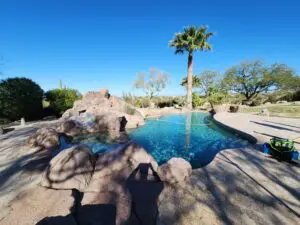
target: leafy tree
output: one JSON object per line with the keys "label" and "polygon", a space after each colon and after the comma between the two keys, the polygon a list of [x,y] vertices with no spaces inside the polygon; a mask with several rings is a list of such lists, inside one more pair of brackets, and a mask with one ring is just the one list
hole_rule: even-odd
{"label": "leafy tree", "polygon": [[214,105],[215,104],[221,103],[221,102],[227,94],[221,83],[218,79],[220,76],[219,72],[207,70],[202,72],[201,72],[198,77],[200,81],[200,92],[203,93],[206,99],[210,104],[212,109]]}
{"label": "leafy tree", "polygon": [[[201,82],[199,78],[195,75],[193,75],[192,78],[192,87],[195,88],[199,88],[201,86]],[[187,79],[188,80],[186,76],[185,78],[183,78],[180,85],[186,87],[187,89],[187,83],[188,83]]]}
{"label": "leafy tree", "polygon": [[192,104],[194,108],[196,108],[203,105],[205,103],[205,99],[195,92],[193,92],[192,95]]}
{"label": "leafy tree", "polygon": [[9,78],[0,82],[0,117],[8,119],[12,121],[17,120],[23,117],[28,120],[38,119],[42,117],[42,107],[43,91],[38,84],[27,78]]}
{"label": "leafy tree", "polygon": [[226,71],[223,83],[228,89],[233,91],[239,93],[243,94],[247,103],[254,98],[260,93],[265,93],[272,89],[278,88],[282,87],[287,86],[288,82],[292,80],[295,76],[292,70],[282,64],[275,64],[271,66],[267,67],[260,61],[255,61],[251,62],[245,62],[231,68]]}
{"label": "leafy tree", "polygon": [[184,28],[184,31],[176,34],[173,40],[171,40],[169,46],[172,47],[176,48],[175,53],[176,54],[182,54],[185,52],[189,53],[188,54],[188,61],[187,84],[187,107],[188,109],[192,109],[192,84],[193,80],[192,78],[193,70],[192,72],[193,66],[193,53],[196,51],[202,51],[211,50],[211,45],[207,42],[208,40],[213,34],[212,32],[207,32],[208,28],[205,26],[199,27],[199,28],[195,26],[191,26],[189,27]]}
{"label": "leafy tree", "polygon": [[54,111],[57,116],[61,116],[67,109],[72,108],[75,101],[81,98],[81,95],[77,90],[73,89],[52,89],[54,90],[49,90],[45,95],[48,102],[49,100],[49,107]]}
{"label": "leafy tree", "polygon": [[138,89],[142,89],[149,98],[151,100],[154,96],[159,94],[166,86],[169,83],[170,79],[169,75],[166,73],[154,68],[150,68],[148,76],[143,73],[138,73],[137,75],[137,79],[134,84],[134,87]]}
{"label": "leafy tree", "polygon": [[288,67],[287,65],[283,64],[275,64],[271,66],[272,78],[274,79],[274,83],[278,91],[279,90],[286,91],[290,91],[295,92],[300,91],[300,77],[296,75],[294,70]]}

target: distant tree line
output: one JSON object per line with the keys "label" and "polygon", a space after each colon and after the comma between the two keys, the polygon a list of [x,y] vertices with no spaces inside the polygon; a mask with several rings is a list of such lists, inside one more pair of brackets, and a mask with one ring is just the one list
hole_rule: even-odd
{"label": "distant tree line", "polygon": [[[204,71],[199,74],[192,77],[193,85],[194,90],[198,90],[193,93],[193,106],[196,107],[202,104],[204,102],[199,100],[199,95],[203,96],[207,102],[209,102],[212,106],[226,100],[228,95],[239,95],[243,96],[242,104],[252,105],[254,101],[260,94],[264,94],[280,92],[293,93],[295,97],[295,100],[299,100],[300,84],[300,77],[296,75],[295,71],[284,64],[277,64],[267,65],[260,61],[250,61],[248,62],[244,62],[238,65],[232,67],[225,71],[223,75],[214,71]],[[186,87],[188,78],[184,77],[181,83],[182,86]]]}

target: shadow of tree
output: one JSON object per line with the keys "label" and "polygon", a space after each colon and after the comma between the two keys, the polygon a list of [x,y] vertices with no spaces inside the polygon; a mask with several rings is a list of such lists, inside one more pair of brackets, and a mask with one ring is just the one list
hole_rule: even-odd
{"label": "shadow of tree", "polygon": [[273,125],[265,123],[263,123],[255,121],[250,121],[250,122],[260,125],[270,127],[275,129],[284,130],[290,131],[296,133],[300,133],[300,131],[288,128],[286,128],[281,126]]}
{"label": "shadow of tree", "polygon": [[[261,153],[252,150],[238,149],[233,150],[227,150],[219,153],[213,162],[204,168],[193,170],[193,174],[189,182],[171,185],[167,184],[161,196],[161,202],[159,209],[161,215],[158,222],[159,225],[172,224],[190,224],[253,224],[296,224],[299,219],[300,206],[299,197],[299,177],[297,178],[299,171],[298,165],[284,164],[278,163],[272,159],[264,158]],[[282,165],[277,169],[275,164]],[[256,168],[257,170],[251,171]]]}
{"label": "shadow of tree", "polygon": [[26,173],[27,172],[37,172],[39,173],[43,171],[47,168],[48,164],[51,159],[53,155],[53,153],[49,150],[50,151],[45,150],[43,151],[37,150],[32,153],[28,154],[27,154],[18,159],[13,162],[10,162],[6,164],[8,165],[3,164],[0,166],[6,166],[6,168],[1,171],[0,174],[0,185],[1,194],[2,196],[5,192],[2,188],[6,186],[5,185],[10,179],[12,177],[20,172]]}
{"label": "shadow of tree", "polygon": [[[25,127],[27,128],[16,129],[18,130],[13,130],[13,132],[9,132],[5,134],[0,136],[0,140],[2,141],[14,138],[21,137],[28,137],[33,134],[38,130],[38,127]],[[12,131],[11,129],[13,128],[10,128],[10,131]]]}
{"label": "shadow of tree", "polygon": [[72,195],[74,199],[74,204],[70,210],[71,212],[68,216],[47,217],[39,221],[36,225],[54,225],[59,224],[76,225],[88,225],[92,224],[107,225],[116,225],[116,209],[115,205],[111,204],[106,204],[84,205],[81,204],[84,194],[75,189],[72,190]]}
{"label": "shadow of tree", "polygon": [[[254,178],[250,175],[237,164],[233,162],[233,161],[223,154],[221,152],[220,156],[221,155],[226,159],[220,159],[234,166],[240,171],[248,177],[259,186],[263,189],[277,201],[298,217],[300,218],[300,214],[293,209],[287,204],[282,200],[279,198],[267,188]],[[254,165],[256,165],[262,173],[263,174],[269,178],[271,180],[275,182],[279,185],[280,185],[292,194],[295,198],[300,200],[300,194],[298,191],[291,187],[285,184],[279,179],[275,176],[273,175],[267,170],[262,166],[258,163]]]}
{"label": "shadow of tree", "polygon": [[300,129],[300,127],[291,125],[289,124],[281,123],[272,121],[264,120],[263,121],[270,123],[281,125],[291,127]]}

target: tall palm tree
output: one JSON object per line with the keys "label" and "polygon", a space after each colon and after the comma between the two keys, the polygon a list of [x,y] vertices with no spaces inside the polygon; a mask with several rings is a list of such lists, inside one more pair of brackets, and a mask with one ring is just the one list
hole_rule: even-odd
{"label": "tall palm tree", "polygon": [[193,71],[192,73],[193,63],[193,53],[196,51],[207,51],[211,50],[212,46],[207,42],[208,40],[214,33],[206,31],[209,29],[205,26],[198,27],[194,26],[191,26],[184,28],[184,32],[176,33],[174,39],[170,41],[169,47],[176,47],[175,54],[183,54],[184,52],[188,52],[188,67],[187,76],[188,80],[187,89],[187,94],[186,98],[187,106],[188,109],[192,109],[192,83],[193,79],[192,77]]}

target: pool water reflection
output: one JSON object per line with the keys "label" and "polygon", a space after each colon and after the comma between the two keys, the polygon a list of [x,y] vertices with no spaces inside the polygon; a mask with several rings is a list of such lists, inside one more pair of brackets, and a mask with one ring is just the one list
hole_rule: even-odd
{"label": "pool water reflection", "polygon": [[193,168],[197,168],[202,167],[210,163],[218,152],[225,149],[243,147],[248,145],[248,142],[237,135],[227,131],[221,128],[214,123],[206,113],[192,113],[172,115],[164,116],[158,119],[149,119],[144,126],[134,130],[129,133],[129,137],[137,143],[144,147],[157,161],[161,165],[173,157],[181,157],[189,161]]}

